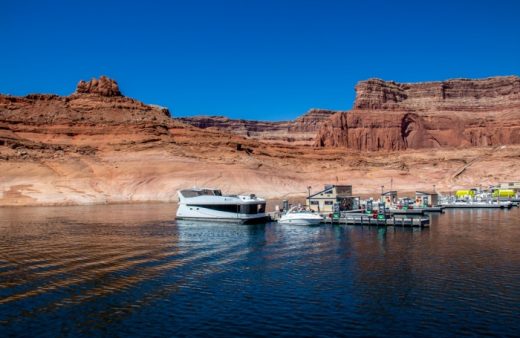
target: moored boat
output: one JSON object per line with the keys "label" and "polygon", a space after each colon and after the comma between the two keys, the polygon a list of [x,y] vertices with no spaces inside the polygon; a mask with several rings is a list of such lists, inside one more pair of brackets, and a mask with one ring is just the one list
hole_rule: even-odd
{"label": "moored boat", "polygon": [[323,220],[321,215],[303,207],[299,206],[295,206],[290,208],[286,213],[282,215],[278,221],[278,223],[282,224],[291,225],[316,225],[320,224]]}
{"label": "moored boat", "polygon": [[202,188],[178,190],[179,203],[176,218],[180,220],[205,221],[240,223],[260,223],[268,220],[268,216],[265,211],[266,207],[266,200],[252,194],[248,195],[223,195],[219,189]]}
{"label": "moored boat", "polygon": [[484,208],[489,209],[487,208],[510,209],[513,205],[513,203],[508,201],[493,201],[489,200],[487,201],[461,201],[447,202],[441,205],[446,208],[456,208],[473,209]]}

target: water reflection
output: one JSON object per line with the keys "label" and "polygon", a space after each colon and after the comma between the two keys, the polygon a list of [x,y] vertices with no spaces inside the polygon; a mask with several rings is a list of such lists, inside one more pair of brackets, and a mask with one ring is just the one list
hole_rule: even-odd
{"label": "water reflection", "polygon": [[147,205],[44,208],[0,208],[0,324],[7,335],[71,335],[86,334],[154,336],[189,335],[211,335],[215,336],[288,334],[295,335],[390,335],[489,334],[508,335],[519,331],[516,316],[520,311],[520,248],[520,210],[449,211],[444,215],[433,215],[430,229],[336,226],[307,227],[272,224],[250,225],[179,223],[173,221],[175,210],[171,205],[151,204]]}

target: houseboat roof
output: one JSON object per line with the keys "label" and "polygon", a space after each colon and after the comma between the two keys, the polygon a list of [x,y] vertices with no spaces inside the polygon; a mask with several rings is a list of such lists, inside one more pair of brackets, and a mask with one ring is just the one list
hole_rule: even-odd
{"label": "houseboat roof", "polygon": [[438,193],[434,192],[428,192],[420,191],[416,191],[416,195],[438,195]]}
{"label": "houseboat roof", "polygon": [[[328,192],[330,189],[330,192],[328,193],[332,193],[332,189],[336,187],[339,187],[344,188],[348,187],[352,188],[352,186],[351,185],[343,184],[331,185],[333,184],[326,184],[324,187],[324,189],[320,191],[310,195],[310,196],[306,198],[308,199],[309,197],[312,198],[320,194]],[[339,194],[338,195],[338,196],[343,197],[354,197],[352,196],[346,196]]]}

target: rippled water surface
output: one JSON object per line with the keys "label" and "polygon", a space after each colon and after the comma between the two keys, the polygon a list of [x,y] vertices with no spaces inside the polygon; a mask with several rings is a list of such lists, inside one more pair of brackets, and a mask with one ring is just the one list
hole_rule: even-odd
{"label": "rippled water surface", "polygon": [[229,336],[238,335],[335,336],[339,335],[394,336],[516,336],[520,331],[520,210],[449,211],[442,216],[433,216],[431,229],[413,229],[341,226],[301,227],[270,224],[249,226],[237,225],[175,223],[175,206],[166,204],[80,207],[34,208],[0,208],[0,336],[66,336],[89,335],[114,336]]}

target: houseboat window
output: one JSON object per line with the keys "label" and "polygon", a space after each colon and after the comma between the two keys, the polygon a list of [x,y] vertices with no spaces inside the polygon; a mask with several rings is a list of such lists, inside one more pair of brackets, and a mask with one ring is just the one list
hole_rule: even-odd
{"label": "houseboat window", "polygon": [[319,201],[311,200],[310,203],[312,205],[319,205]]}
{"label": "houseboat window", "polygon": [[223,205],[188,205],[191,207],[195,207],[208,209],[217,211],[226,212],[237,213],[239,210],[239,205],[229,204],[225,204]]}
{"label": "houseboat window", "polygon": [[265,204],[248,204],[244,205],[241,205],[240,208],[240,213],[243,214],[250,214],[265,213]]}
{"label": "houseboat window", "polygon": [[325,201],[324,204],[327,205],[332,205],[335,203],[332,201]]}
{"label": "houseboat window", "polygon": [[258,213],[257,205],[256,204],[250,205],[252,204],[247,204],[245,205],[241,205],[240,208],[240,213],[245,214],[254,214]]}

